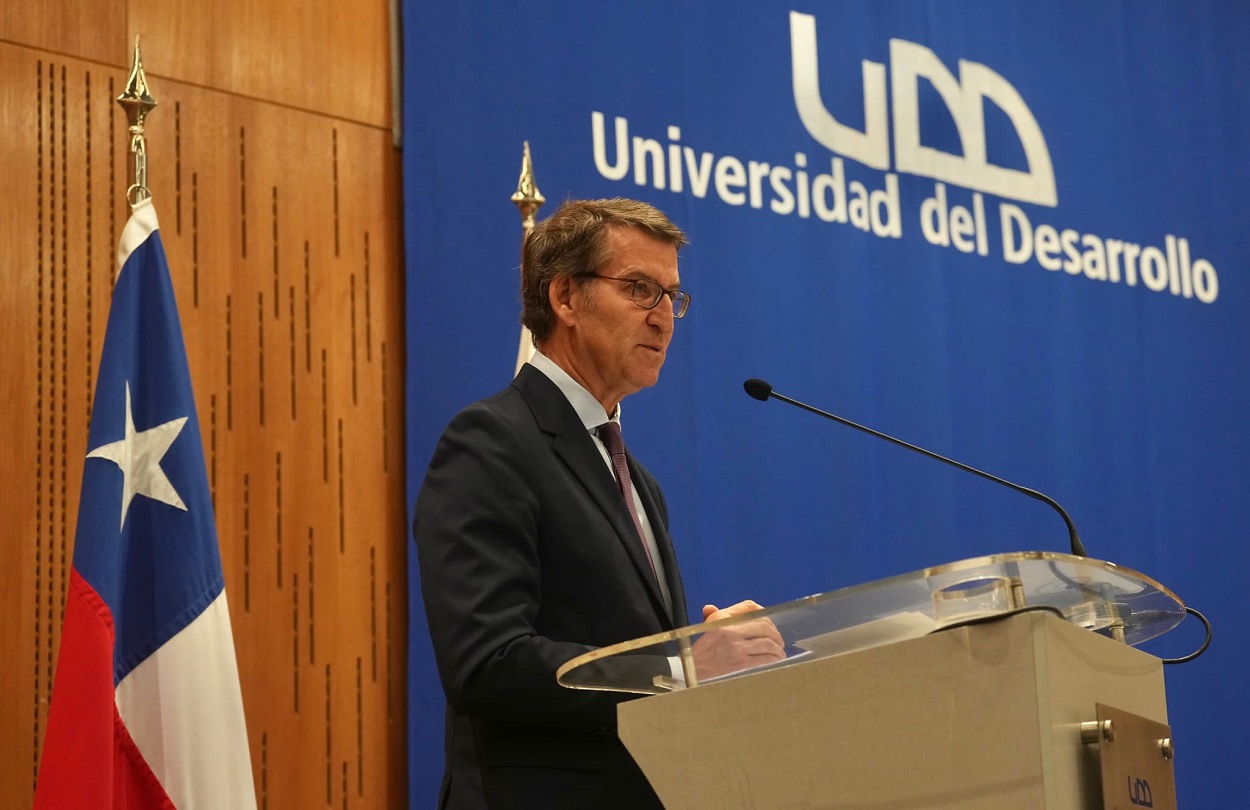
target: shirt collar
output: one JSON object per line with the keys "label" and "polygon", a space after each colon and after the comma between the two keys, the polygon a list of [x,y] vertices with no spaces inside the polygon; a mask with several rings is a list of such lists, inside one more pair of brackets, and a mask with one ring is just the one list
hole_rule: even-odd
{"label": "shirt collar", "polygon": [[[605,413],[603,407],[593,395],[552,360],[536,349],[534,355],[528,362],[552,381],[559,389],[575,410],[586,429],[592,431],[605,422]],[[618,403],[616,413],[606,420],[620,423],[621,407]]]}

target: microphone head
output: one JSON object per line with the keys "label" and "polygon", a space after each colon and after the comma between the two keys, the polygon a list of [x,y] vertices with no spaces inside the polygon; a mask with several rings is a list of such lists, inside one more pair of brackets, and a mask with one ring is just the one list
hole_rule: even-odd
{"label": "microphone head", "polygon": [[772,387],[769,383],[757,378],[753,378],[744,381],[744,389],[749,396],[761,401],[766,401],[772,393]]}

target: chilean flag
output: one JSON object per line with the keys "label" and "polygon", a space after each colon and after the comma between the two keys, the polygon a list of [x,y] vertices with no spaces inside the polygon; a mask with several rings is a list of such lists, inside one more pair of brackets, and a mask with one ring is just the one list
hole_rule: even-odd
{"label": "chilean flag", "polygon": [[136,204],[123,231],[118,255],[120,270],[113,297],[92,412],[68,599],[35,800],[35,808],[256,808],[244,714],[211,500],[181,327],[155,211],[149,199]]}

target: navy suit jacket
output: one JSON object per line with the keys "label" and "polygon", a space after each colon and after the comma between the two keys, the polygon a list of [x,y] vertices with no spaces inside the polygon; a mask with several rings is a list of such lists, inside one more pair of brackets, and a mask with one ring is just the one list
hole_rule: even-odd
{"label": "navy suit jacket", "polygon": [[556,683],[557,667],[585,651],[687,624],[686,606],[662,493],[652,476],[631,456],[630,471],[653,528],[673,603],[671,614],[665,607],[636,530],[612,474],[579,417],[557,386],[538,370],[525,365],[507,390],[462,410],[452,421],[438,443],[416,504],[414,530],[423,598],[437,665],[447,699],[447,759],[440,808],[648,807],[659,803],[615,734],[615,708],[626,694],[567,690]]}

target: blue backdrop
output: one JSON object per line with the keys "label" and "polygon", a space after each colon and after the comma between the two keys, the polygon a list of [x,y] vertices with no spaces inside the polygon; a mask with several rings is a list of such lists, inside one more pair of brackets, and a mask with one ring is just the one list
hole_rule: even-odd
{"label": "blue backdrop", "polygon": [[[1217,640],[1203,659],[1166,671],[1182,806],[1219,806],[1245,766],[1247,644],[1247,478],[1250,318],[1244,213],[1250,206],[1250,8],[1238,2],[814,2],[447,4],[404,2],[404,171],[408,285],[408,457],[411,505],[438,435],[455,410],[508,384],[518,339],[519,216],[511,203],[523,140],[529,139],[548,214],[565,197],[631,196],[657,204],[692,236],[680,268],[694,305],[678,328],[660,384],[624,404],[631,446],[665,486],[690,603],[774,602],[1000,550],[1068,548],[1063,523],[1045,505],[774,402],[762,405],[741,392],[743,379],[763,376],[781,391],[1047,492],[1068,507],[1092,555],[1153,575],[1214,621]],[[415,569],[411,572],[410,745],[412,807],[431,807],[441,769],[442,697],[431,659]],[[1201,643],[1201,629],[1191,620],[1146,648],[1159,656],[1182,655]]]}

